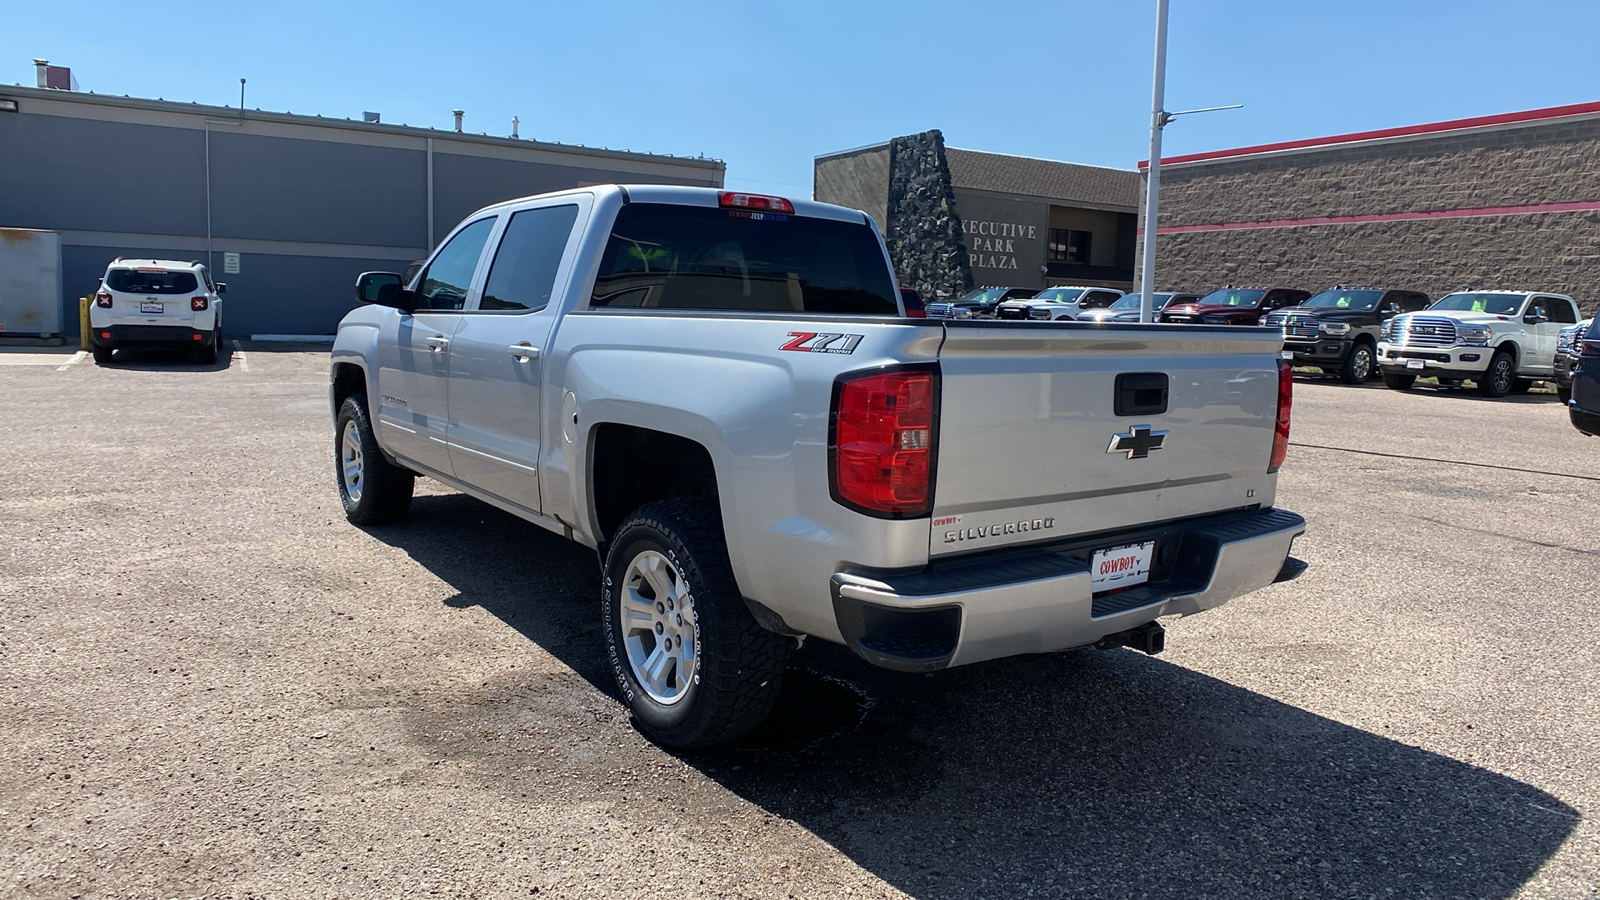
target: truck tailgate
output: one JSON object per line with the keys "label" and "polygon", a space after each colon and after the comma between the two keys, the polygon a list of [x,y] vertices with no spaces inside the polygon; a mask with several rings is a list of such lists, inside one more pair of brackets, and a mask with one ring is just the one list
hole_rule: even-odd
{"label": "truck tailgate", "polygon": [[[998,325],[951,323],[940,351],[941,391],[931,555],[944,555],[1098,533],[1225,510],[1271,505],[1276,479],[1268,473],[1276,419],[1281,332],[1265,328],[1139,325],[1109,327],[1067,323]],[[1152,387],[1165,384],[1165,412],[1152,411]],[[1125,388],[1145,390],[1126,397],[1123,414],[1118,414],[1119,375]]]}

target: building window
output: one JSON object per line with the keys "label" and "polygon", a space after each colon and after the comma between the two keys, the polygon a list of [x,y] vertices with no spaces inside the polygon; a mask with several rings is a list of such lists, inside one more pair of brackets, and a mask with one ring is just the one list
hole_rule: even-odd
{"label": "building window", "polygon": [[1091,232],[1078,230],[1052,229],[1049,234],[1048,261],[1065,262],[1086,265],[1090,263],[1090,254]]}

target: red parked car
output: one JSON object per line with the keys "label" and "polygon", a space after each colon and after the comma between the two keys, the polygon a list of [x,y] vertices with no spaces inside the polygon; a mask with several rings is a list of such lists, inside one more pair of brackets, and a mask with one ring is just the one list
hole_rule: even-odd
{"label": "red parked car", "polygon": [[919,293],[913,288],[901,286],[900,293],[905,310],[906,317],[915,318],[926,318],[925,305]]}
{"label": "red parked car", "polygon": [[1257,325],[1265,314],[1279,308],[1298,305],[1311,297],[1311,293],[1303,290],[1279,287],[1234,287],[1230,286],[1214,291],[1194,303],[1168,305],[1162,311],[1158,321],[1166,323],[1201,324]]}

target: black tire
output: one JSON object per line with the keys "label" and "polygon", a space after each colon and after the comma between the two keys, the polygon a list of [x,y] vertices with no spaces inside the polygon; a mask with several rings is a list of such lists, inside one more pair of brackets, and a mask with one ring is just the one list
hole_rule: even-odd
{"label": "black tire", "polygon": [[1483,375],[1476,380],[1480,394],[1486,397],[1499,398],[1511,393],[1516,381],[1515,371],[1516,367],[1514,355],[1504,349],[1495,353]]}
{"label": "black tire", "polygon": [[1519,395],[1529,393],[1534,384],[1534,379],[1528,378],[1517,378],[1514,382],[1510,393]]}
{"label": "black tire", "polygon": [[[365,398],[357,393],[346,398],[341,405],[336,419],[335,442],[336,479],[342,505],[348,520],[359,525],[380,525],[394,522],[404,517],[408,511],[415,487],[415,474],[388,461],[381,452],[371,426]],[[354,425],[348,434],[356,439],[361,459],[361,470],[354,494],[344,471],[347,427]]]}
{"label": "black tire", "polygon": [[1570,400],[1572,395],[1572,389],[1567,387],[1558,386],[1556,391],[1558,398],[1563,405],[1567,404]]}
{"label": "black tire", "polygon": [[[605,560],[602,605],[609,663],[638,730],[663,746],[685,749],[701,748],[731,740],[755,728],[768,716],[780,693],[783,674],[790,650],[789,638],[763,629],[753,618],[736,583],[726,549],[719,509],[713,500],[682,498],[647,504],[630,515],[619,528]],[[648,695],[630,660],[623,611],[627,576],[635,561],[657,553],[673,568],[690,602],[694,654],[692,679],[672,687],[684,692],[664,703]]]}
{"label": "black tire", "polygon": [[1370,378],[1375,365],[1375,359],[1372,347],[1363,341],[1354,345],[1343,367],[1339,373],[1340,380],[1347,384],[1361,384]]}
{"label": "black tire", "polygon": [[213,333],[211,342],[197,351],[197,356],[199,363],[207,365],[212,365],[217,362],[219,349],[217,335]]}
{"label": "black tire", "polygon": [[1385,386],[1391,389],[1404,391],[1411,389],[1415,382],[1417,376],[1409,374],[1384,372],[1382,376]]}
{"label": "black tire", "polygon": [[92,353],[93,361],[98,365],[109,364],[112,360],[114,351],[111,347],[92,346]]}

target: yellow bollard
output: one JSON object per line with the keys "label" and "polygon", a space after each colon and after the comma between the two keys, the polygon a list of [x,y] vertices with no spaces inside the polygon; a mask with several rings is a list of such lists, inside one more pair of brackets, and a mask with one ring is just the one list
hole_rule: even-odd
{"label": "yellow bollard", "polygon": [[89,310],[93,298],[86,296],[79,299],[80,350],[90,350],[91,339]]}

